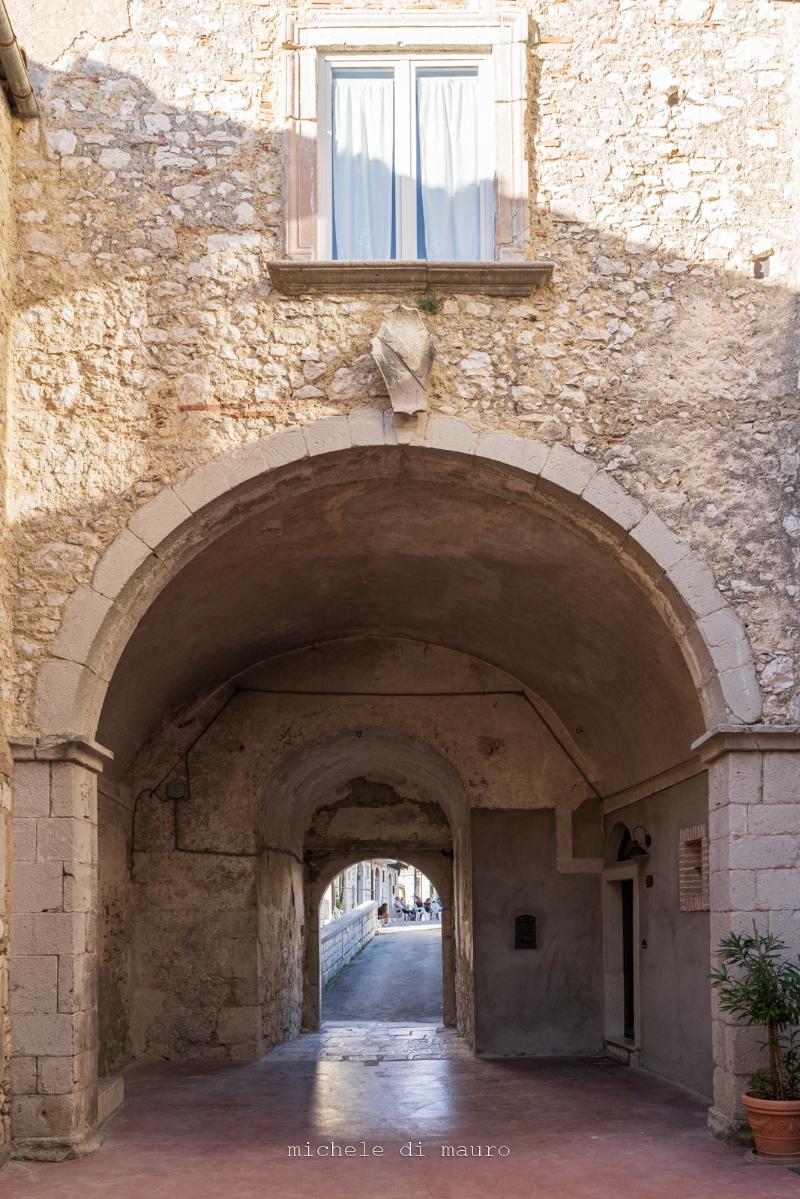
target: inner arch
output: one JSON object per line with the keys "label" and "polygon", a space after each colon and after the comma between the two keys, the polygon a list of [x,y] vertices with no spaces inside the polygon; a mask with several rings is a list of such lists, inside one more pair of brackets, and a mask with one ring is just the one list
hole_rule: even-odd
{"label": "inner arch", "polygon": [[399,455],[353,452],[317,472],[312,467],[242,512],[227,530],[211,538],[163,588],[137,624],[110,682],[97,738],[114,751],[121,772],[160,721],[257,661],[296,649],[356,635],[406,638],[454,649],[507,671],[544,700],[581,747],[604,794],[619,790],[682,761],[704,728],[698,695],[676,637],[640,578],[634,576],[609,544],[513,476],[476,463],[469,471],[456,472],[447,456],[432,455],[425,462]]}

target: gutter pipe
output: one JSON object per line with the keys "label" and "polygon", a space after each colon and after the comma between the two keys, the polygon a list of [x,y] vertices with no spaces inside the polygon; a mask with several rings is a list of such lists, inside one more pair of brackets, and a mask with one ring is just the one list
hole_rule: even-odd
{"label": "gutter pipe", "polygon": [[31,84],[24,55],[17,42],[5,4],[5,0],[0,0],[0,75],[4,80],[12,105],[18,116],[27,119],[39,117],[39,108]]}

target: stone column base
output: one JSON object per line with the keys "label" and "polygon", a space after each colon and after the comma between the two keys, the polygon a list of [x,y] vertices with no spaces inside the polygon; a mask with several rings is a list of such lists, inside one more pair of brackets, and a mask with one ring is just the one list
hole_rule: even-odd
{"label": "stone column base", "polygon": [[751,1147],[754,1143],[751,1131],[747,1120],[730,1117],[718,1108],[712,1106],[708,1109],[707,1126],[710,1133],[714,1138],[735,1147]]}
{"label": "stone column base", "polygon": [[102,1135],[94,1130],[79,1138],[24,1138],[13,1141],[11,1155],[12,1159],[45,1162],[59,1162],[73,1160],[97,1151],[102,1146]]}

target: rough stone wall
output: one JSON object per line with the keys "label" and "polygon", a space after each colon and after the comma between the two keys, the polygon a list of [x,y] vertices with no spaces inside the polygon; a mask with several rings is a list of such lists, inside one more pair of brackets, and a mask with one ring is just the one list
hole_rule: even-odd
{"label": "rough stone wall", "polygon": [[4,97],[0,95],[0,1165],[5,1157],[9,1140],[9,1122],[7,1100],[9,1082],[10,1034],[8,1018],[8,922],[11,852],[10,829],[11,797],[11,763],[7,741],[14,689],[12,682],[13,663],[12,622],[9,598],[10,540],[6,519],[8,425],[10,414],[8,409],[9,327],[12,304],[12,268],[14,222],[12,203],[12,169],[13,123]]}
{"label": "rough stone wall", "polygon": [[[227,1060],[257,1056],[259,1050],[257,887],[259,862],[255,853],[207,854],[180,854],[173,850],[172,805],[151,796],[137,814],[137,850],[134,861],[135,942],[134,989],[129,1001],[132,1052],[135,1059],[184,1057]],[[247,828],[234,831],[247,839]],[[272,886],[280,884],[273,870]]]}
{"label": "rough stone wall", "polygon": [[[258,955],[255,963],[248,945],[242,944],[237,967],[238,986],[242,991],[255,980],[257,1008],[255,1015],[259,1048],[265,1050],[299,1035],[302,1009],[302,954],[304,906],[302,866],[297,859],[284,853],[275,853],[265,850],[260,854],[258,876]],[[243,1023],[251,1017],[246,1009],[247,994],[239,999],[240,1010],[236,1019]]]}
{"label": "rough stone wall", "polygon": [[[706,558],[749,628],[770,719],[797,719],[797,342],[793,296],[798,250],[794,156],[798,122],[791,86],[798,25],[796,6],[764,0],[544,0],[529,6],[542,38],[530,51],[528,137],[534,246],[557,263],[553,286],[524,302],[451,297],[427,320],[438,344],[432,387],[434,409],[550,442],[561,441],[598,460]],[[30,128],[20,155],[17,189],[24,266],[13,336],[16,420],[13,469],[17,722],[28,726],[35,668],[52,644],[65,598],[132,512],[159,488],[235,442],[366,403],[386,404],[368,344],[393,296],[283,300],[270,290],[265,263],[282,252],[281,25],[276,5],[178,0],[167,11],[153,0],[93,7],[75,0],[63,18],[50,22],[37,4],[13,14],[34,63],[46,139]]]}

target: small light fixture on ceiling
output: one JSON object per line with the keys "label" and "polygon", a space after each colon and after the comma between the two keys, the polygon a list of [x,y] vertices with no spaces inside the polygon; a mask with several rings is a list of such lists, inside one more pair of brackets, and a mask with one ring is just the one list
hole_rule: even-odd
{"label": "small light fixture on ceiling", "polygon": [[646,831],[644,827],[640,825],[633,829],[629,851],[631,857],[643,857],[648,856],[652,838]]}

